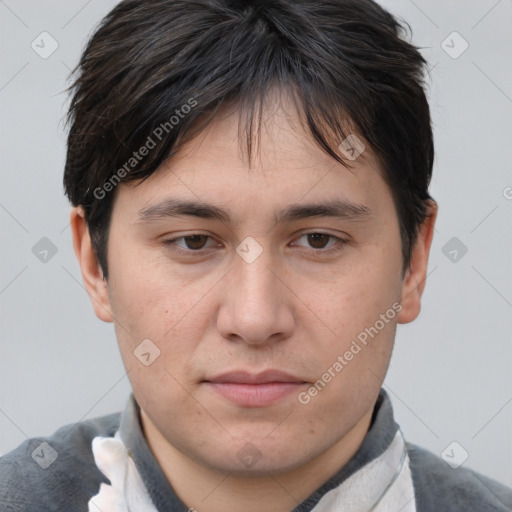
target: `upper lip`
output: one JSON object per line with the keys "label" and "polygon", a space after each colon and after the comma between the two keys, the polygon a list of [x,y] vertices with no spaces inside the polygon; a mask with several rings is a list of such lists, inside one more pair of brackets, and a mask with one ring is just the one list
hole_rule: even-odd
{"label": "upper lip", "polygon": [[305,382],[304,380],[282,371],[278,370],[274,370],[270,369],[259,373],[252,373],[242,370],[237,370],[224,373],[217,376],[206,379],[207,382],[222,383],[232,383],[255,384],[273,383],[277,382],[286,383],[292,383]]}

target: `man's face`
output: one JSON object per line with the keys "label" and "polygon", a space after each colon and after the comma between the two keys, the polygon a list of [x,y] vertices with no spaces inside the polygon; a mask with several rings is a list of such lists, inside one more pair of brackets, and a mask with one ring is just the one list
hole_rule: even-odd
{"label": "man's face", "polygon": [[[335,445],[371,411],[388,366],[397,322],[392,306],[401,300],[403,284],[400,233],[392,196],[368,147],[352,164],[350,171],[320,150],[310,135],[303,131],[289,103],[284,103],[287,114],[279,108],[266,112],[258,158],[251,170],[239,149],[238,112],[218,119],[141,185],[121,184],[116,192],[108,245],[109,301],[122,357],[146,426],[156,428],[164,440],[195,461],[225,471],[286,471],[300,466]],[[277,220],[288,209],[312,204],[323,205],[337,201],[359,206],[348,216],[290,216]],[[189,215],[170,216],[170,201],[205,203],[225,212],[225,220]],[[278,374],[261,374],[269,369],[287,373],[290,379]],[[244,377],[262,377],[258,383],[244,383]]]}

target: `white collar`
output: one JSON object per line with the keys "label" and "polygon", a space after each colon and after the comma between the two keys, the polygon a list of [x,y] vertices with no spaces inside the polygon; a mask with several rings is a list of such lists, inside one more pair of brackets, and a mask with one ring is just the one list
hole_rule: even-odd
{"label": "white collar", "polygon": [[327,492],[310,512],[392,512],[416,512],[413,483],[409,465],[409,461],[402,432],[398,430],[393,441],[384,452],[357,471],[335,488]]}
{"label": "white collar", "polygon": [[110,481],[111,485],[101,483],[99,493],[91,498],[88,503],[88,512],[158,512],[152,502],[148,492],[132,458],[128,453],[118,431],[114,437],[95,437],[92,442],[92,449],[96,465]]}

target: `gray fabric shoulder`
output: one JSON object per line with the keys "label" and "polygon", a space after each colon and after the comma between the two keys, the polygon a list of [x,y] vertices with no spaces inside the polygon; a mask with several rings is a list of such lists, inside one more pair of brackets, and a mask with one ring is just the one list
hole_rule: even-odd
{"label": "gray fabric shoulder", "polygon": [[428,451],[415,445],[407,443],[408,452],[416,499],[417,512],[508,512],[512,511],[512,490],[496,481],[469,469],[461,467],[453,469],[439,457]]}
{"label": "gray fabric shoulder", "polygon": [[108,479],[102,474],[95,464],[91,446],[92,439],[97,436],[112,437],[118,428],[121,413],[114,413],[109,415],[63,426],[50,436],[27,439],[20,445],[0,458],[0,511],[5,512],[61,512],[73,510],[87,510],[87,503],[92,496],[97,493],[101,482],[109,483]]}

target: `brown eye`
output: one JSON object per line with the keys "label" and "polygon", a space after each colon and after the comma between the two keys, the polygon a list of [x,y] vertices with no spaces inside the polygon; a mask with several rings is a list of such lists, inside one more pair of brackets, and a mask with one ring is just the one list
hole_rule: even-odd
{"label": "brown eye", "polygon": [[312,233],[305,236],[307,236],[308,237],[308,241],[312,248],[317,249],[321,249],[325,247],[332,236],[327,234],[321,233]]}
{"label": "brown eye", "polygon": [[188,236],[182,237],[185,242],[188,249],[194,250],[198,250],[203,248],[206,243],[206,241],[209,237],[205,235],[192,235]]}
{"label": "brown eye", "polygon": [[[342,250],[348,242],[346,239],[342,239],[334,235],[328,233],[318,232],[303,233],[293,245],[298,245],[304,247],[309,248],[311,253],[315,254],[317,256],[332,254]],[[297,241],[302,241],[302,243],[297,243]]]}
{"label": "brown eye", "polygon": [[202,234],[194,234],[190,235],[182,236],[163,241],[162,244],[176,253],[180,255],[198,255],[202,254],[209,249],[208,244],[209,240],[213,242],[212,237]]}

